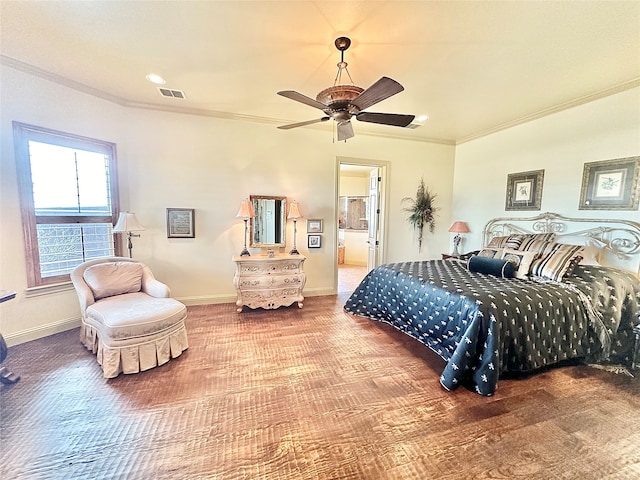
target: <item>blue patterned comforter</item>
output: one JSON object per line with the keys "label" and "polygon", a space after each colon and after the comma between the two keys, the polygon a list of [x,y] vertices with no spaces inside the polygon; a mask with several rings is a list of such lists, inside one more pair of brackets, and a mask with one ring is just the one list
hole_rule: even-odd
{"label": "blue patterned comforter", "polygon": [[369,273],[350,297],[344,307],[346,312],[388,323],[429,347],[447,362],[439,382],[449,391],[466,382],[471,382],[478,393],[489,396],[496,391],[499,376],[506,372],[527,372],[568,359],[583,358],[601,362],[608,361],[630,364],[633,342],[633,323],[640,308],[640,281],[630,273],[603,267],[578,266],[573,275],[562,283],[499,278],[491,275],[469,272],[464,262],[441,260],[389,264],[378,267]]}

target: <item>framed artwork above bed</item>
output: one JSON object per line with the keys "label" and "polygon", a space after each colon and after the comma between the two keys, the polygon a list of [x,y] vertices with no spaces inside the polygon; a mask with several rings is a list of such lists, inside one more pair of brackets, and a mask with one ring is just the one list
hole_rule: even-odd
{"label": "framed artwork above bed", "polygon": [[640,157],[629,157],[618,159],[585,163],[584,167],[579,207],[580,210],[637,210],[640,202]]}
{"label": "framed artwork above bed", "polygon": [[544,174],[544,170],[536,170],[527,172],[508,174],[505,206],[505,210],[541,210],[541,205],[543,184]]}

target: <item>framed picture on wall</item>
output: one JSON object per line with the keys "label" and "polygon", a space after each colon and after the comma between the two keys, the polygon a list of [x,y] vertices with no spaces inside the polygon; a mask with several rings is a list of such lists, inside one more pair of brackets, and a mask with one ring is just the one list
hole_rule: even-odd
{"label": "framed picture on wall", "polygon": [[194,209],[167,208],[167,238],[195,238]]}
{"label": "framed picture on wall", "polygon": [[505,206],[505,210],[541,210],[541,204],[544,174],[544,170],[532,171],[512,174],[508,174]]}
{"label": "framed picture on wall", "polygon": [[307,233],[322,233],[323,231],[323,220],[321,219],[307,219]]}
{"label": "framed picture on wall", "polygon": [[321,235],[313,234],[312,235],[308,235],[308,248],[320,248],[321,246]]}
{"label": "framed picture on wall", "polygon": [[584,165],[579,207],[580,210],[637,210],[640,202],[640,156],[585,163]]}

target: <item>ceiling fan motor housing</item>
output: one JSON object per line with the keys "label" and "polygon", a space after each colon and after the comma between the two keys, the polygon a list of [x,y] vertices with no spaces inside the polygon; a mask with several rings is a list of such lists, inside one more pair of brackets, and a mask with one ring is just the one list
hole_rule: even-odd
{"label": "ceiling fan motor housing", "polygon": [[350,119],[352,115],[359,113],[361,111],[356,106],[351,104],[351,101],[358,97],[364,90],[364,89],[355,85],[336,85],[322,90],[317,96],[315,100],[328,106],[323,112],[338,121],[345,121]]}

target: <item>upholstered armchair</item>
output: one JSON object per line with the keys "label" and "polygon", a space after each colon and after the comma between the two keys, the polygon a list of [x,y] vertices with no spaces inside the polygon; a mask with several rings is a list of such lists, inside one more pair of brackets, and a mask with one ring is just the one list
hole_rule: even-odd
{"label": "upholstered armchair", "polygon": [[122,373],[128,374],[141,372],[163,364],[180,355],[188,346],[185,324],[187,309],[182,303],[170,297],[169,287],[157,280],[146,265],[124,257],[110,257],[84,262],[73,270],[71,278],[79,299],[82,316],[80,339],[87,349],[96,354],[98,363],[102,366],[104,378],[113,378]]}

